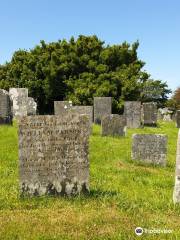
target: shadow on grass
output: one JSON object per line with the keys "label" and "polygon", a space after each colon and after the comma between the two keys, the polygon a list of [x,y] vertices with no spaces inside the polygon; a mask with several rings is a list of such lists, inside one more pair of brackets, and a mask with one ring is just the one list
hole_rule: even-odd
{"label": "shadow on grass", "polygon": [[88,195],[85,195],[89,198],[96,198],[109,197],[118,196],[120,193],[116,191],[105,191],[98,189],[93,189],[92,191],[91,189]]}
{"label": "shadow on grass", "polygon": [[68,202],[74,202],[84,200],[96,199],[96,200],[104,198],[107,198],[118,197],[120,193],[116,191],[104,191],[100,189],[93,189],[88,192],[79,194],[80,195],[64,196],[53,195],[35,196],[30,196],[32,197],[25,196],[23,197],[19,195],[19,200],[22,205],[23,203],[24,208],[28,210],[29,209],[36,209],[43,206],[47,206],[45,207],[52,205],[53,202],[56,201],[56,204],[58,200]]}

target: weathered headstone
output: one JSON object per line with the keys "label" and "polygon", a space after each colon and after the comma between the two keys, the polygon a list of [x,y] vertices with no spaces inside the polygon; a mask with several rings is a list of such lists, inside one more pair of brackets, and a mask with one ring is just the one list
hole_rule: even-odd
{"label": "weathered headstone", "polygon": [[94,97],[94,122],[97,124],[101,124],[102,117],[107,116],[105,115],[110,115],[112,112],[112,98],[110,97]]}
{"label": "weathered headstone", "polygon": [[67,112],[72,108],[72,101],[54,101],[54,114],[57,115],[62,115]]}
{"label": "weathered headstone", "polygon": [[27,108],[28,94],[28,89],[26,88],[10,88],[9,90],[9,94],[13,103],[12,108],[13,116],[16,117],[23,116],[27,116],[27,112],[28,112]]}
{"label": "weathered headstone", "polygon": [[0,89],[0,124],[10,124],[12,123],[12,119],[11,104],[10,98],[8,92],[2,89]]}
{"label": "weathered headstone", "polygon": [[173,111],[166,107],[167,108],[159,108],[158,111],[158,120],[167,121],[172,121],[174,116],[173,115]]}
{"label": "weathered headstone", "polygon": [[175,183],[173,195],[173,199],[174,203],[180,203],[180,130],[179,130],[177,143],[177,147],[176,162],[175,180]]}
{"label": "weathered headstone", "polygon": [[153,102],[146,102],[148,103],[143,103],[142,106],[143,118],[142,118],[144,126],[145,125],[156,126],[157,122],[157,103]]}
{"label": "weathered headstone", "polygon": [[180,128],[180,110],[177,110],[176,115],[176,124],[177,128]]}
{"label": "weathered headstone", "polygon": [[126,101],[124,107],[124,112],[126,119],[126,123],[128,128],[139,128],[141,125],[141,102],[137,101]]}
{"label": "weathered headstone", "polygon": [[93,106],[72,106],[70,110],[72,113],[85,114],[89,116],[91,124],[93,121]]}
{"label": "weathered headstone", "polygon": [[28,97],[27,102],[27,115],[36,115],[37,109],[37,104],[32,97]]}
{"label": "weathered headstone", "polygon": [[89,172],[88,149],[88,141],[90,129],[89,120],[87,115],[71,114],[66,114],[63,116],[60,115],[56,116],[30,116],[22,117],[19,122],[19,149],[20,171],[20,189],[22,195],[42,195],[46,194],[65,195],[74,195],[83,192],[87,192],[89,188]]}
{"label": "weathered headstone", "polygon": [[107,116],[106,116],[102,118],[101,124],[102,128],[102,136],[109,136],[107,135],[114,136],[125,136],[126,134],[126,120],[124,115],[112,114]]}
{"label": "weathered headstone", "polygon": [[143,161],[148,163],[152,163],[156,165],[166,166],[167,146],[167,136],[163,134],[134,134],[132,137],[132,159],[134,160],[138,160]]}

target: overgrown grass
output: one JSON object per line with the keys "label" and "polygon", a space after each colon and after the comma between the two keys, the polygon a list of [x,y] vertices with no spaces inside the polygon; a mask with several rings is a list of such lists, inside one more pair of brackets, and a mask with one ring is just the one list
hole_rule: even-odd
{"label": "overgrown grass", "polygon": [[[19,240],[25,239],[29,240],[72,239],[122,239],[126,240],[131,239],[180,239],[180,206],[173,204],[172,197],[174,182],[175,162],[177,135],[177,130],[174,123],[160,123],[158,128],[148,128],[128,130],[127,137],[100,137],[100,126],[94,126],[93,133],[90,139],[90,187],[91,191],[89,195],[71,198],[39,197],[27,199],[20,199],[18,189],[18,157],[17,126],[12,127],[2,126],[0,128],[0,239]],[[166,168],[152,166],[131,161],[131,137],[133,133],[164,133],[168,135],[168,163]],[[135,236],[134,229],[138,226],[149,229],[168,229],[174,231],[170,234],[145,234],[140,237]]]}

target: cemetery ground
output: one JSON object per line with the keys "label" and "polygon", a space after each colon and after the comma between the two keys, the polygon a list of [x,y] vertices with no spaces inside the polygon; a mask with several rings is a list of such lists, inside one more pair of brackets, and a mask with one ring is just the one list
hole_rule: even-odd
{"label": "cemetery ground", "polygon": [[[142,129],[128,129],[127,133],[127,137],[101,137],[99,126],[94,125],[93,134],[90,138],[90,194],[85,196],[79,196],[71,198],[66,197],[45,197],[19,198],[18,161],[17,126],[0,126],[0,239],[18,240],[25,239],[29,240],[72,239],[122,239],[126,240],[131,239],[180,239],[180,206],[173,204],[172,198],[174,183],[176,151],[177,136],[178,130],[173,122],[167,123],[160,122],[157,128],[146,127]],[[166,168],[138,163],[131,160],[131,137],[133,133],[164,133],[168,135],[168,160]],[[145,233],[139,237],[135,235],[134,230],[138,226],[148,229],[165,229],[172,230],[172,233],[164,234],[149,234]]]}

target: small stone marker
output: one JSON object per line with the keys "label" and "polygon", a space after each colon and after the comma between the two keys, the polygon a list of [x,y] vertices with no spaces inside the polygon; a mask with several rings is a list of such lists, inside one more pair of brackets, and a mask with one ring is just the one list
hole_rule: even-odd
{"label": "small stone marker", "polygon": [[174,203],[180,203],[180,130],[179,130],[177,143],[177,147],[176,162],[176,166],[175,179],[175,183],[173,195],[173,199]]}
{"label": "small stone marker", "polygon": [[36,115],[37,109],[37,104],[32,97],[28,97],[27,104],[27,115]]}
{"label": "small stone marker", "polygon": [[87,192],[89,189],[89,172],[88,149],[88,141],[90,129],[89,120],[87,115],[71,114],[66,114],[63,116],[60,115],[56,116],[28,116],[20,118],[19,123],[19,149],[20,171],[20,189],[22,195],[42,195],[46,194],[63,195],[74,195],[83,192]]}
{"label": "small stone marker", "polygon": [[97,124],[101,124],[102,117],[107,116],[105,115],[110,115],[112,112],[112,98],[110,97],[94,97],[94,122]]}
{"label": "small stone marker", "polygon": [[132,159],[134,160],[138,160],[143,161],[148,163],[152,163],[156,165],[166,166],[167,145],[167,136],[163,134],[133,134],[132,139]]}
{"label": "small stone marker", "polygon": [[11,103],[10,98],[8,92],[2,89],[0,89],[0,124],[12,124],[12,120]]}
{"label": "small stone marker", "polygon": [[125,136],[126,134],[126,120],[124,115],[112,114],[107,116],[106,116],[102,118],[101,124],[102,128],[102,136],[109,136],[107,135],[114,136]]}
{"label": "small stone marker", "polygon": [[141,125],[141,102],[137,101],[126,101],[124,107],[124,112],[126,119],[126,123],[128,128],[139,128]]}
{"label": "small stone marker", "polygon": [[176,124],[177,128],[180,128],[180,110],[177,110],[176,115]]}
{"label": "small stone marker", "polygon": [[157,103],[153,102],[146,102],[148,103],[143,103],[142,106],[143,117],[142,121],[143,119],[143,124],[145,125],[156,126],[157,122],[157,118],[158,112],[157,107]]}
{"label": "small stone marker", "polygon": [[26,88],[10,88],[9,90],[9,94],[13,103],[12,112],[13,112],[13,116],[16,117],[27,116],[27,109],[28,93],[28,89]]}
{"label": "small stone marker", "polygon": [[70,109],[72,108],[72,101],[54,101],[54,114],[57,115],[62,115]]}

